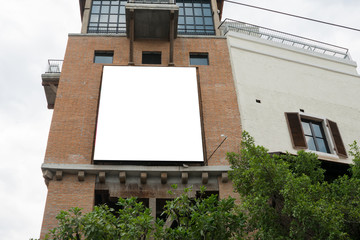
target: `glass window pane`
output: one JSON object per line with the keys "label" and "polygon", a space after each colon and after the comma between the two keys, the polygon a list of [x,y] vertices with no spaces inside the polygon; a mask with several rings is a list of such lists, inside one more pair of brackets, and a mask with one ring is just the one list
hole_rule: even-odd
{"label": "glass window pane", "polygon": [[184,8],[179,8],[179,15],[184,15]]}
{"label": "glass window pane", "polygon": [[118,18],[117,19],[118,15],[110,15],[109,22],[117,22]]}
{"label": "glass window pane", "polygon": [[194,11],[194,15],[197,16],[202,16],[202,12],[201,8],[195,8]]}
{"label": "glass window pane", "polygon": [[111,8],[110,12],[113,13],[118,13],[119,7],[120,6],[111,6]]}
{"label": "glass window pane", "polygon": [[316,138],[317,143],[318,147],[318,151],[324,152],[327,153],[328,151],[326,145],[325,140],[321,138]]}
{"label": "glass window pane", "polygon": [[304,132],[304,134],[307,135],[312,136],[311,127],[310,129],[310,124],[307,122],[302,122],[301,121]]}
{"label": "glass window pane", "polygon": [[190,65],[209,65],[208,56],[207,54],[190,54]]}
{"label": "glass window pane", "polygon": [[178,24],[184,24],[184,17],[179,17],[178,20]]}
{"label": "glass window pane", "polygon": [[185,14],[189,16],[192,16],[193,14],[193,9],[191,8],[185,8]]}
{"label": "glass window pane", "polygon": [[324,136],[322,134],[321,128],[320,124],[322,123],[312,123],[312,126],[314,131],[314,135],[317,137],[324,138]]}
{"label": "glass window pane", "polygon": [[119,23],[125,23],[126,21],[125,15],[119,15]]}
{"label": "glass window pane", "polygon": [[102,52],[100,53],[95,53],[94,59],[94,63],[112,63],[113,61],[113,52]]}
{"label": "glass window pane", "polygon": [[306,140],[308,145],[308,149],[311,150],[316,151],[315,142],[314,144],[314,139],[312,137],[306,136]]}
{"label": "glass window pane", "polygon": [[211,9],[203,9],[204,15],[205,16],[212,16],[211,11]]}
{"label": "glass window pane", "polygon": [[101,1],[93,1],[93,5],[100,5],[101,3]]}
{"label": "glass window pane", "polygon": [[101,13],[109,13],[109,6],[102,6],[101,11]]}
{"label": "glass window pane", "polygon": [[101,15],[100,18],[100,22],[108,22],[108,19],[109,15]]}
{"label": "glass window pane", "polygon": [[92,13],[99,13],[100,11],[100,6],[92,6]]}
{"label": "glass window pane", "polygon": [[212,17],[206,17],[204,18],[205,22],[205,25],[212,25],[213,24],[212,19]]}
{"label": "glass window pane", "polygon": [[194,5],[193,3],[194,7],[201,7],[201,3],[194,3]]}
{"label": "glass window pane", "polygon": [[202,4],[203,8],[210,8],[210,3],[204,3]]}
{"label": "glass window pane", "polygon": [[105,5],[109,5],[110,3],[110,1],[102,1],[102,4]]}
{"label": "glass window pane", "polygon": [[192,3],[187,3],[189,2],[185,3],[184,2],[185,7],[192,7]]}
{"label": "glass window pane", "polygon": [[186,24],[194,24],[194,18],[192,17],[186,17]]}
{"label": "glass window pane", "polygon": [[111,5],[119,5],[119,0],[115,0],[117,1],[111,1]]}
{"label": "glass window pane", "polygon": [[196,17],[195,19],[195,23],[198,25],[203,25],[203,18],[201,17]]}
{"label": "glass window pane", "polygon": [[99,19],[99,15],[91,15],[90,22],[98,22]]}

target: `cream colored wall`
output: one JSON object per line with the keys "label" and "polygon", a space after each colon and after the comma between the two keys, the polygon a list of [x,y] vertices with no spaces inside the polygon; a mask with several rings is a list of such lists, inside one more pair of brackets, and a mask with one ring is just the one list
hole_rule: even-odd
{"label": "cream colored wall", "polygon": [[[360,77],[356,71],[356,63],[350,60],[338,59],[274,43],[237,33],[231,33],[227,36],[238,100],[243,129],[249,132],[255,139],[256,143],[265,146],[271,152],[278,151],[296,153],[292,145],[285,117],[284,112],[298,112],[303,109],[305,115],[329,119],[336,122],[339,128],[348,153],[349,153],[349,144],[356,140],[360,141]],[[319,153],[323,159],[341,162],[351,162],[350,158],[346,159],[340,159],[334,154]],[[256,103],[256,99],[260,99],[262,103]]]}

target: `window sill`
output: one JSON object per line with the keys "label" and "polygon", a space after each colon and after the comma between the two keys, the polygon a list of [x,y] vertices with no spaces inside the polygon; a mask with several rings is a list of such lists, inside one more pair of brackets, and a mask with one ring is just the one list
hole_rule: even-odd
{"label": "window sill", "polygon": [[305,151],[308,152],[317,154],[319,160],[323,160],[335,162],[349,163],[349,159],[347,158],[340,158],[338,155],[334,154],[327,153],[316,151],[306,149]]}

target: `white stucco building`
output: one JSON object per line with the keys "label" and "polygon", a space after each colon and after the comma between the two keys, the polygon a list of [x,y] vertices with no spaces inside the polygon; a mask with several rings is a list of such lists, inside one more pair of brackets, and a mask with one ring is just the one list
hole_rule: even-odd
{"label": "white stucco building", "polygon": [[255,138],[256,144],[262,145],[269,149],[269,152],[288,152],[294,154],[301,149],[305,149],[316,152],[320,159],[338,163],[351,163],[351,156],[349,156],[349,145],[355,140],[360,140],[360,76],[356,70],[356,63],[350,57],[347,49],[252,25],[231,21],[223,23],[222,30],[227,37],[241,120],[242,128]]}

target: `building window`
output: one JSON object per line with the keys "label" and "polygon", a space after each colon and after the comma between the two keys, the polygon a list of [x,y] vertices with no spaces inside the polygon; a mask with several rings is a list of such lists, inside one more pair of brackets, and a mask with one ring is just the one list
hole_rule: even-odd
{"label": "building window", "polygon": [[176,0],[177,7],[179,5],[178,28],[178,34],[189,35],[215,35],[212,10],[210,0]]}
{"label": "building window", "polygon": [[208,53],[190,53],[190,65],[209,65]]}
{"label": "building window", "polygon": [[88,33],[126,33],[126,23],[125,8],[126,0],[110,0],[112,1],[93,0],[92,4],[89,21],[88,29]]}
{"label": "building window", "polygon": [[[339,156],[343,157],[347,157],[347,153],[338,128],[337,123],[332,121],[328,119],[319,119],[299,114],[299,113],[289,113],[285,113],[287,121],[291,138],[294,148],[301,149],[307,149],[320,152],[331,153],[330,148],[330,139],[326,138],[327,134],[324,133],[328,131],[328,136],[331,136],[334,150]],[[324,126],[326,122],[326,129]]]}
{"label": "building window", "polygon": [[142,64],[161,64],[161,52],[143,52],[142,55]]}
{"label": "building window", "polygon": [[113,64],[113,51],[95,51],[94,58],[94,63]]}
{"label": "building window", "polygon": [[308,147],[309,150],[319,151],[321,152],[330,153],[328,145],[324,131],[322,126],[322,122],[318,122],[305,119],[301,119],[302,126],[304,131],[304,134]]}
{"label": "building window", "polygon": [[[176,0],[176,4],[179,6],[178,27],[178,34],[183,35],[215,35],[215,32],[211,4],[210,0]],[[126,33],[126,19],[125,8],[126,0],[93,0],[92,4],[87,32],[92,33],[109,34]]]}

